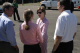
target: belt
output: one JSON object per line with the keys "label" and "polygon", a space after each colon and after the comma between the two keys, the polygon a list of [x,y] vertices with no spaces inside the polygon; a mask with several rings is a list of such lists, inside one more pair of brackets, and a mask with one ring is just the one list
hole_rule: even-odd
{"label": "belt", "polygon": [[0,41],[0,43],[6,43],[11,44],[8,42],[4,41]]}
{"label": "belt", "polygon": [[30,46],[35,46],[40,44],[38,43],[36,44],[29,45],[25,44],[25,45]]}
{"label": "belt", "polygon": [[70,43],[74,41],[72,40],[68,42],[60,42],[63,43]]}

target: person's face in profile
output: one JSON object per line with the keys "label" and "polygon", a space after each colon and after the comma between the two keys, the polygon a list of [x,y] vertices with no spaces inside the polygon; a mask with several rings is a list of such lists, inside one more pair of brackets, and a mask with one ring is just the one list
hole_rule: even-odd
{"label": "person's face in profile", "polygon": [[57,8],[61,13],[64,9],[64,6],[59,4],[61,3],[59,2],[58,1]]}

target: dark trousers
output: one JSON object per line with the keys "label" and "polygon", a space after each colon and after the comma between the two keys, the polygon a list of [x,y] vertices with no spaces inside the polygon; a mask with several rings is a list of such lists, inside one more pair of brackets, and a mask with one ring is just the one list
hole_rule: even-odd
{"label": "dark trousers", "polygon": [[0,53],[19,53],[16,49],[11,46],[10,43],[2,41],[1,43],[0,41]]}
{"label": "dark trousers", "polygon": [[33,45],[24,45],[24,52],[22,53],[41,53],[41,49],[39,45],[40,44],[37,44]]}
{"label": "dark trousers", "polygon": [[65,42],[67,43],[61,42],[59,46],[55,52],[56,53],[72,53],[73,47],[73,41],[69,41],[71,42]]}
{"label": "dark trousers", "polygon": [[18,9],[16,8],[14,8],[14,20],[16,20],[16,14],[18,19],[19,21],[20,19],[18,12]]}

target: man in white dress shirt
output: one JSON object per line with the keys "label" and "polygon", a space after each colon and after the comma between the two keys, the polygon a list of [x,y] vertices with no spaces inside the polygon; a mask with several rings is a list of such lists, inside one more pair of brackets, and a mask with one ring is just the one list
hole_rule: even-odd
{"label": "man in white dress shirt", "polygon": [[72,53],[73,47],[73,41],[77,31],[77,18],[74,14],[70,12],[70,1],[66,0],[59,0],[58,3],[58,8],[61,13],[58,18],[56,24],[56,26],[54,36],[54,43],[52,51],[52,53],[54,52],[55,53]]}

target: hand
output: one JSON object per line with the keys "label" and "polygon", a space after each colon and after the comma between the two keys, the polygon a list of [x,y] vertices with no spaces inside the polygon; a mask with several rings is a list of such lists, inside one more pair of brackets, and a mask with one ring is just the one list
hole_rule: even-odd
{"label": "hand", "polygon": [[19,49],[17,45],[16,46],[12,46],[17,50],[19,50]]}
{"label": "hand", "polygon": [[51,53],[54,53],[53,49]]}
{"label": "hand", "polygon": [[55,53],[54,49],[53,51],[52,49],[51,53]]}
{"label": "hand", "polygon": [[18,53],[19,53],[19,49],[17,45],[12,47],[15,49]]}

